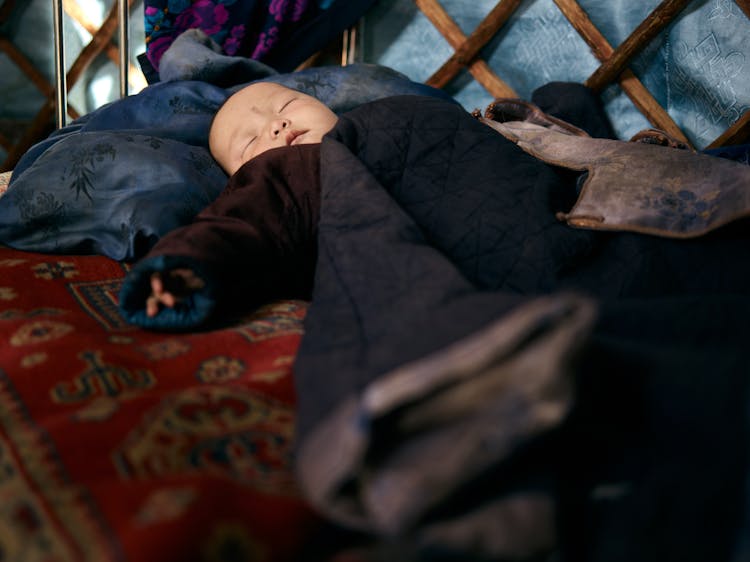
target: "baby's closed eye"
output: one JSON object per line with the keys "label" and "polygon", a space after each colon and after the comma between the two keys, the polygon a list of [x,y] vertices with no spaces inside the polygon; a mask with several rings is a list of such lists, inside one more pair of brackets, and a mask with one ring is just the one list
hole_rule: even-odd
{"label": "baby's closed eye", "polygon": [[251,136],[253,137],[249,138],[241,154],[241,158],[244,160],[247,156],[248,152],[252,147],[253,143],[257,140],[257,136]]}
{"label": "baby's closed eye", "polygon": [[299,98],[292,98],[285,102],[281,107],[279,111],[279,113],[283,112],[288,106],[298,99]]}

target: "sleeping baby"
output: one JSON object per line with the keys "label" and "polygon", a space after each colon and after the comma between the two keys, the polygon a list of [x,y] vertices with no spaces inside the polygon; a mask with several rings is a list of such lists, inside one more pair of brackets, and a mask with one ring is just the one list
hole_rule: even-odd
{"label": "sleeping baby", "polygon": [[[228,175],[233,176],[245,164],[272,149],[319,144],[325,134],[333,128],[338,119],[335,113],[314,97],[272,82],[258,82],[245,87],[228,98],[214,116],[209,133],[209,147],[213,156]],[[282,185],[286,176],[288,183],[282,193],[274,192],[270,197],[288,200],[270,202],[271,209],[288,204],[299,209],[298,203],[319,189],[311,178],[317,178],[317,146],[300,149],[299,156],[305,165],[296,167],[296,174],[286,168],[275,170],[273,164],[277,158],[270,158],[271,172],[265,162],[256,166],[253,170],[264,170],[259,174],[249,174],[257,177],[257,181],[250,181],[243,175],[235,179],[217,202],[200,214],[194,223],[168,236],[151,254],[164,251],[181,253],[179,241],[188,240],[197,236],[219,236],[223,227],[216,224],[226,222],[229,231],[239,237],[248,234],[252,240],[259,231],[245,233],[241,225],[236,224],[237,213],[250,213],[244,217],[247,226],[254,222],[265,222],[255,211],[269,208],[261,203],[268,197],[267,188],[279,182],[264,182],[264,173],[279,173]],[[165,273],[155,272],[151,275],[151,293],[146,300],[146,316],[154,318],[162,308],[173,308],[185,296],[204,287],[204,281],[192,268],[178,267]],[[280,237],[273,245],[280,246],[284,237],[280,228],[274,232]],[[291,296],[305,296],[307,292],[297,293],[294,289]],[[242,189],[233,188],[232,183],[240,183],[241,179]],[[293,272],[289,273],[297,279],[301,272]],[[232,209],[227,217],[224,213],[227,209]],[[282,160],[289,156],[279,154]],[[285,222],[291,218],[287,214]]]}
{"label": "sleeping baby", "polygon": [[[230,176],[225,190],[189,224],[166,234],[129,273],[119,297],[125,319],[143,327],[172,330],[197,328],[209,319],[225,320],[277,299],[311,300],[319,256],[338,249],[320,243],[321,219],[326,224],[339,218],[333,211],[338,198],[353,198],[356,210],[341,218],[350,230],[385,225],[392,217],[371,218],[373,190],[356,187],[372,183],[410,218],[423,242],[453,261],[462,274],[480,289],[521,294],[574,290],[601,297],[644,297],[678,292],[711,293],[741,290],[747,279],[733,270],[731,275],[717,275],[746,242],[742,229],[725,229],[715,235],[678,240],[625,232],[614,233],[570,227],[561,217],[578,199],[578,172],[566,173],[519,148],[522,142],[532,147],[560,136],[554,127],[540,138],[513,142],[454,102],[422,96],[395,96],[366,103],[338,116],[316,98],[274,83],[259,81],[230,96],[214,117],[208,137],[212,155]],[[590,94],[579,84],[562,90],[556,84],[547,100],[537,97],[536,108],[583,128],[551,148],[557,157],[583,142],[598,146],[595,132],[605,129],[606,117],[596,104],[580,101]],[[666,197],[661,182],[625,210],[654,209],[660,217],[697,220],[706,215],[703,203],[675,175],[667,183],[677,199]],[[697,165],[731,164],[745,175],[747,167],[671,148],[614,141],[613,150],[645,149]],[[519,125],[499,127],[512,135],[537,135],[533,120],[523,116]],[[611,182],[613,187],[628,174],[617,173]],[[360,252],[369,253],[369,239],[364,239]],[[583,118],[572,116],[583,105],[586,110]],[[347,254],[345,267],[356,268]]]}

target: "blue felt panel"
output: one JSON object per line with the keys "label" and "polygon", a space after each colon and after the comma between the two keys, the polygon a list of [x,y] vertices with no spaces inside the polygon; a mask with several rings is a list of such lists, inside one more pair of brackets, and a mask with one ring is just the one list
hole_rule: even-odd
{"label": "blue felt panel", "polygon": [[[704,148],[750,107],[750,21],[732,0],[693,1],[680,16],[632,62],[631,68],[698,148]],[[493,70],[515,90],[519,97],[528,99],[534,89],[551,81],[584,82],[600,64],[552,0],[525,0],[500,32],[481,53]],[[415,80],[425,81],[453,52],[447,42],[410,0],[381,0],[366,16],[363,59],[393,67]],[[658,4],[660,0],[580,0],[580,4],[611,45],[618,46]],[[610,86],[601,96],[618,137],[626,139],[650,125],[618,86]],[[466,35],[470,34],[495,5],[497,0],[443,0],[442,4]],[[446,90],[468,109],[483,108],[492,100],[490,95],[464,71]]]}

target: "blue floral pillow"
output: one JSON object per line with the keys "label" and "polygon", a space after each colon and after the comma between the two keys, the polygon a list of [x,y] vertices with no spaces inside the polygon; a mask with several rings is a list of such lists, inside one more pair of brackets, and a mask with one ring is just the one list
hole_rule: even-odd
{"label": "blue floral pillow", "polygon": [[[204,81],[178,80],[153,84],[140,93],[109,104],[64,127],[30,149],[17,164],[5,196],[0,198],[0,243],[22,250],[52,253],[88,253],[103,254],[119,260],[133,260],[142,256],[162,236],[173,229],[187,223],[219,194],[226,184],[227,177],[211,157],[207,148],[208,130],[215,111],[226,98],[248,82],[225,88]],[[339,113],[371,100],[397,94],[446,95],[413,81],[387,68],[371,65],[352,66],[312,68],[295,73],[265,76],[261,79],[277,82],[315,96]]]}
{"label": "blue floral pillow", "polygon": [[0,200],[0,233],[5,244],[22,249],[54,253],[103,254],[119,260],[133,259],[143,254],[165,233],[190,221],[197,212],[216,198],[224,186],[226,176],[213,160],[206,148],[190,145],[166,138],[120,131],[81,132],[67,137],[45,151],[20,177]]}

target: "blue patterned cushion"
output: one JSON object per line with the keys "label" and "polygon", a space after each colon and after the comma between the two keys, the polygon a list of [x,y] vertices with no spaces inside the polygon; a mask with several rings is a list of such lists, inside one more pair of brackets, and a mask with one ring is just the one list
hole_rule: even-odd
{"label": "blue patterned cushion", "polygon": [[93,253],[107,255],[116,259],[127,259],[140,255],[153,245],[161,235],[191,220],[197,211],[209,204],[221,192],[226,176],[214,162],[206,148],[182,143],[170,139],[118,131],[80,132],[68,136],[45,151],[9,190],[0,202],[2,240],[16,248],[58,253]]}

